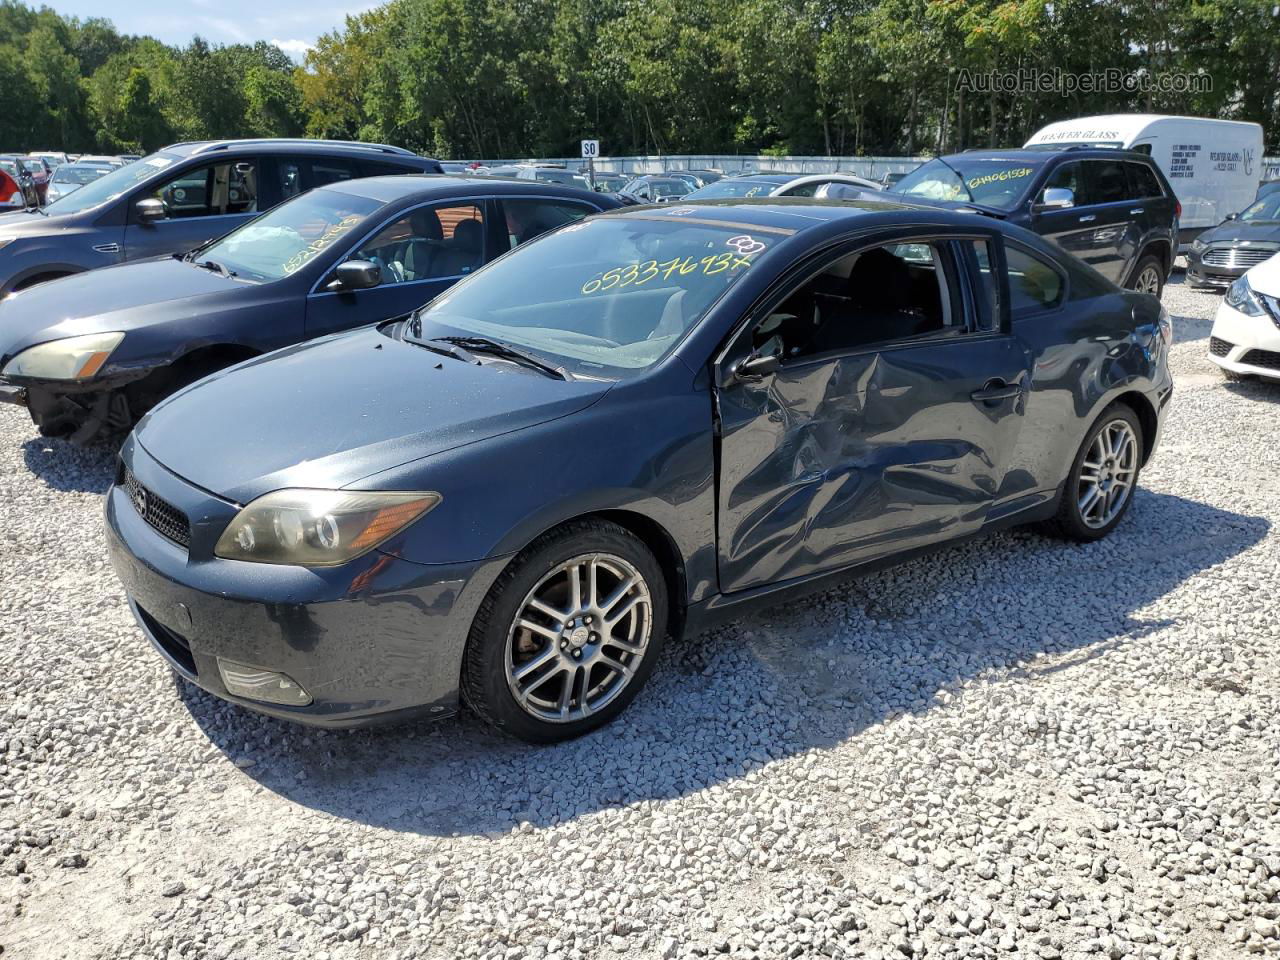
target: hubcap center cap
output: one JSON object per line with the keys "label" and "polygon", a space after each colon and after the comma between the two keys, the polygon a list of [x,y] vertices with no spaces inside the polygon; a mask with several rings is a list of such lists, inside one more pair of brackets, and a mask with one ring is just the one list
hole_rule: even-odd
{"label": "hubcap center cap", "polygon": [[584,625],[578,625],[568,633],[567,638],[571,647],[576,650],[580,649],[586,645],[590,637],[590,630]]}

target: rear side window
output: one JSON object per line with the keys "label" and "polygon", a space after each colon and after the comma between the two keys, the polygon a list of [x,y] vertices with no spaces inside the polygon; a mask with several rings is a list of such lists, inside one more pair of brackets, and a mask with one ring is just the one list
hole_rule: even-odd
{"label": "rear side window", "polygon": [[1126,163],[1125,167],[1129,175],[1133,198],[1155,198],[1163,196],[1163,191],[1155,174],[1147,165],[1139,163]]}
{"label": "rear side window", "polygon": [[585,204],[562,200],[538,199],[503,199],[502,204],[505,215],[508,241],[512,248],[544,233],[598,211]]}
{"label": "rear side window", "polygon": [[324,158],[318,158],[310,161],[310,167],[311,177],[309,187],[314,188],[355,178],[358,174],[350,161]]}
{"label": "rear side window", "polygon": [[1019,247],[1006,245],[1005,254],[1008,270],[1011,314],[1015,318],[1055,308],[1062,303],[1064,291],[1063,277],[1058,270],[1042,259]]}
{"label": "rear side window", "polygon": [[1090,202],[1098,204],[1121,202],[1131,199],[1129,185],[1124,168],[1127,165],[1119,161],[1085,161],[1086,173],[1090,183]]}

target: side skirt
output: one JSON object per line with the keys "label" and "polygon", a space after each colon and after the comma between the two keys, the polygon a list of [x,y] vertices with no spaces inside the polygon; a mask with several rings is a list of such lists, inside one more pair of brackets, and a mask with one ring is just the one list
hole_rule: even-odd
{"label": "side skirt", "polygon": [[1050,519],[1056,514],[1061,494],[1061,488],[1054,492],[1029,495],[1002,506],[997,515],[988,519],[982,528],[970,534],[804,578],[797,578],[730,594],[717,594],[688,608],[681,636],[693,636],[766,607],[770,607],[831,589],[840,584],[920,557],[952,548],[1000,530]]}

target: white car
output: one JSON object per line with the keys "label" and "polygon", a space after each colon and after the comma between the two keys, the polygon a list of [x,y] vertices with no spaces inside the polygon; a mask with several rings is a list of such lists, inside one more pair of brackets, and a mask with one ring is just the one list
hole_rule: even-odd
{"label": "white car", "polygon": [[1280,380],[1280,254],[1252,268],[1231,284],[1215,317],[1210,339],[1210,359],[1221,367],[1228,378],[1233,380],[1252,375]]}

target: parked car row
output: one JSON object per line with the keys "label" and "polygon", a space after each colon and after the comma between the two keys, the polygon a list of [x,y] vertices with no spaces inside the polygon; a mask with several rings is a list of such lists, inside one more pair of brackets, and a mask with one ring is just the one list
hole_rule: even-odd
{"label": "parked car row", "polygon": [[[1123,290],[1057,246],[1005,219],[871,191],[839,203],[807,193],[640,205],[538,177],[400,176],[440,165],[385,146],[289,141],[182,143],[87,184],[44,211],[0,217],[0,277],[19,293],[0,302],[0,397],[25,406],[43,432],[88,437],[130,427],[105,504],[109,552],[141,631],[175,672],[222,698],[278,717],[333,727],[454,711],[462,700],[495,726],[534,742],[576,736],[615,718],[640,691],[668,635],[702,630],[719,619],[954,540],[1016,524],[1041,523],[1082,542],[1107,536],[1125,516],[1171,397],[1169,316],[1154,297]],[[105,265],[77,259],[82,249],[110,248]]]}

